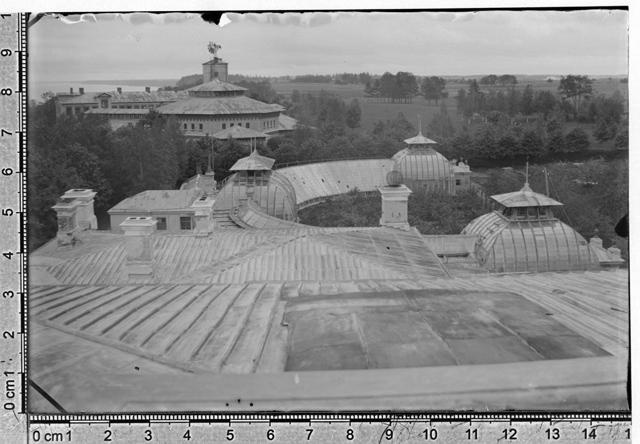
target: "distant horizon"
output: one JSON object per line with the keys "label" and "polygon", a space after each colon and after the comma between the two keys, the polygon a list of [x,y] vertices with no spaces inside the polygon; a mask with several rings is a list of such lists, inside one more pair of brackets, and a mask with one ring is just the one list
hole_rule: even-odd
{"label": "distant horizon", "polygon": [[200,72],[202,63],[211,58],[206,45],[211,40],[222,45],[220,57],[229,63],[229,71],[251,77],[274,77],[316,74],[408,72],[421,76],[474,77],[496,73],[530,73],[518,75],[555,76],[574,74],[603,77],[628,75],[628,10],[600,9],[569,11],[541,10],[479,10],[475,12],[394,12],[363,13],[357,12],[267,13],[225,14],[228,23],[222,27],[203,21],[199,14],[189,13],[148,14],[144,13],[80,15],[66,17],[63,21],[49,14],[29,29],[29,76],[35,81],[66,81],[70,78],[95,81],[130,80],[147,80],[150,72],[158,79],[172,79]]}

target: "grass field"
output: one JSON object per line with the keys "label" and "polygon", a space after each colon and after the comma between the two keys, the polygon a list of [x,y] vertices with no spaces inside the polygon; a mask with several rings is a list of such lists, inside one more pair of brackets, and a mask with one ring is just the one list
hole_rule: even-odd
{"label": "grass field", "polygon": [[[380,120],[384,121],[393,119],[401,112],[416,126],[417,116],[420,115],[423,123],[423,128],[427,127],[433,116],[439,112],[439,105],[427,101],[420,96],[414,98],[413,103],[388,103],[375,101],[364,96],[364,86],[359,84],[340,85],[329,83],[309,83],[285,82],[272,82],[273,87],[279,94],[290,96],[294,89],[304,93],[318,94],[323,90],[336,95],[348,101],[354,98],[358,98],[362,110],[361,125],[364,129],[372,129],[375,123]],[[609,96],[617,90],[628,100],[628,93],[627,84],[620,83],[620,78],[599,78],[593,80],[593,95],[603,94]],[[446,86],[448,98],[444,99],[453,124],[456,128],[460,125],[461,119],[456,110],[455,97],[459,89],[467,89],[469,84],[448,78]],[[520,78],[516,88],[522,90],[529,84],[535,91],[548,90],[557,94],[559,81],[547,82],[544,77],[528,76],[524,78]],[[507,91],[508,87],[494,87],[481,85],[481,89],[486,92],[491,89]],[[598,143],[592,139],[592,147],[600,149],[602,144]],[[592,129],[588,127],[583,128],[590,134]]]}

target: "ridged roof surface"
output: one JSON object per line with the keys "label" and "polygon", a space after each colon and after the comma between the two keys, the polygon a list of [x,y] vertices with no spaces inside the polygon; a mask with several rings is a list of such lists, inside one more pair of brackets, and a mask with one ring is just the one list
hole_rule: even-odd
{"label": "ridged roof surface", "polygon": [[193,202],[203,192],[199,189],[194,188],[182,190],[147,190],[125,199],[114,206],[108,211],[156,211],[189,208]]}
{"label": "ridged roof surface", "polygon": [[198,85],[186,90],[190,93],[206,92],[242,92],[247,91],[247,88],[232,84],[233,83],[224,82],[218,79],[211,80],[212,81]]}
{"label": "ridged roof surface", "polygon": [[392,170],[394,165],[392,159],[364,159],[358,160],[323,162],[281,168],[276,171],[285,176],[293,186],[299,208],[325,197],[348,193],[356,189],[363,192],[375,191],[382,186],[386,186],[386,174]]}
{"label": "ridged roof surface", "polygon": [[519,191],[500,194],[491,196],[492,199],[506,207],[526,207],[549,206],[562,206],[563,204],[545,195],[532,191],[528,184],[524,184],[526,185]]}
{"label": "ridged roof surface", "polygon": [[273,104],[267,104],[245,96],[234,96],[232,97],[193,97],[160,106],[156,109],[164,114],[224,115],[249,114],[274,113],[285,110],[281,105]]}
{"label": "ridged roof surface", "polygon": [[497,272],[548,271],[586,269],[597,267],[599,262],[595,253],[584,238],[572,228],[557,219],[541,220],[510,220],[495,211],[476,218],[465,227],[461,234],[479,234],[479,240],[475,248],[475,256],[485,268]]}
{"label": "ridged roof surface", "polygon": [[404,142],[409,145],[421,145],[436,144],[437,142],[424,136],[420,131],[418,135],[411,138],[405,139]]}
{"label": "ridged roof surface", "polygon": [[116,91],[108,92],[89,92],[81,95],[69,96],[64,96],[57,98],[61,103],[68,104],[98,104],[97,96],[104,94],[110,94],[112,104],[127,103],[143,103],[166,102],[172,102],[178,100],[187,98],[189,94],[185,91],[154,91],[150,92],[142,91],[123,91],[121,94]]}
{"label": "ridged roof surface", "polygon": [[275,163],[275,159],[260,155],[257,150],[253,150],[249,156],[238,159],[228,171],[240,171],[263,170],[271,170],[274,163]]}

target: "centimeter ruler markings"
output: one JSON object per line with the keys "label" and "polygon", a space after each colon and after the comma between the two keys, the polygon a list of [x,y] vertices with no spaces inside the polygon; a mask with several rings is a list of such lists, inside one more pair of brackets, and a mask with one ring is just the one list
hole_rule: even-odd
{"label": "centimeter ruler markings", "polygon": [[361,414],[214,414],[164,415],[154,414],[88,415],[76,418],[65,415],[45,415],[33,418],[29,433],[32,442],[178,442],[280,442],[284,443],[319,442],[383,442],[439,442],[443,443],[530,442],[630,442],[629,419],[623,415],[569,415],[570,419],[563,416],[524,414],[481,415],[452,413],[427,415]]}
{"label": "centimeter ruler markings", "polygon": [[26,87],[26,14],[0,14],[0,304],[0,442],[25,442],[27,433],[26,402],[27,383],[26,370],[26,289],[26,208],[25,204],[26,168],[26,108],[27,102]]}
{"label": "centimeter ruler markings", "polygon": [[626,414],[588,414],[498,413],[494,414],[440,413],[414,415],[347,413],[251,414],[215,414],[193,413],[186,414],[56,415],[30,415],[28,427],[26,422],[27,400],[26,356],[27,344],[27,220],[26,205],[27,137],[26,124],[27,96],[27,14],[1,14],[0,19],[0,201],[0,279],[2,297],[0,301],[0,370],[2,378],[0,397],[0,443],[47,442],[258,442],[546,442],[630,442],[630,416]]}

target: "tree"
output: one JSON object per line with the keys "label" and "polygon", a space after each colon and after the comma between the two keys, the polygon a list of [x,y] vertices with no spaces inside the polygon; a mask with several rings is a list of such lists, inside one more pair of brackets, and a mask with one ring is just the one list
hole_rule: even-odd
{"label": "tree", "polygon": [[572,130],[564,136],[565,141],[564,143],[566,151],[571,152],[577,152],[586,150],[590,145],[589,138],[586,132],[582,128],[577,127]]}
{"label": "tree", "polygon": [[425,77],[422,82],[421,87],[421,91],[426,100],[434,100],[438,105],[439,99],[443,97],[443,93],[446,83],[445,79],[440,77],[433,76],[429,77]]}
{"label": "tree", "polygon": [[592,91],[592,81],[588,76],[580,75],[569,75],[567,76],[562,76],[560,82],[558,89],[562,97],[572,102],[574,110],[574,119],[579,112],[582,99],[591,95]]}
{"label": "tree", "polygon": [[523,91],[521,99],[520,107],[520,111],[525,115],[531,115],[534,111],[534,97],[532,87],[528,84]]}
{"label": "tree", "polygon": [[354,98],[350,103],[347,108],[346,113],[346,125],[350,128],[355,128],[360,125],[361,115],[361,110],[358,99]]}
{"label": "tree", "polygon": [[445,103],[441,101],[439,113],[435,114],[432,119],[429,125],[429,129],[430,133],[436,134],[443,138],[448,138],[454,135],[455,130],[452,123]]}

